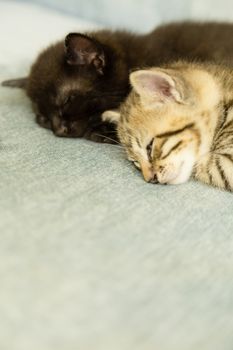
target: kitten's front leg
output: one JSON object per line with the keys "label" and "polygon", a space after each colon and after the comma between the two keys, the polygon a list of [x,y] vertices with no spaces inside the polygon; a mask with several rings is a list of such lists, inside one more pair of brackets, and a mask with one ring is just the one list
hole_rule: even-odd
{"label": "kitten's front leg", "polygon": [[231,151],[228,150],[219,152],[213,152],[201,158],[197,165],[195,169],[194,178],[207,184],[229,191],[233,191],[233,150]]}

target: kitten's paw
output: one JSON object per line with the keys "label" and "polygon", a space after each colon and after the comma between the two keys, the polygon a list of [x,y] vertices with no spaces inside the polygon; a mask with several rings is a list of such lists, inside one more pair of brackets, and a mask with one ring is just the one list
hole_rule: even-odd
{"label": "kitten's paw", "polygon": [[103,122],[107,122],[112,123],[117,125],[120,119],[120,114],[119,110],[115,109],[116,110],[108,110],[102,113],[101,118]]}

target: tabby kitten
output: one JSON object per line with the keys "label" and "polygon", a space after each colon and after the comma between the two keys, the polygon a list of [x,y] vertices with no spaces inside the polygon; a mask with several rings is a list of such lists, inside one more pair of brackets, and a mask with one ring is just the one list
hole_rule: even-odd
{"label": "tabby kitten", "polygon": [[166,184],[178,184],[186,182],[191,176],[205,183],[227,190],[233,190],[233,69],[210,64],[199,64],[183,62],[178,62],[161,68],[135,71],[129,76],[133,89],[126,101],[121,107],[120,113],[111,111],[103,113],[103,120],[110,120],[118,124],[118,135],[127,152],[128,156],[142,172],[144,179],[148,182]]}

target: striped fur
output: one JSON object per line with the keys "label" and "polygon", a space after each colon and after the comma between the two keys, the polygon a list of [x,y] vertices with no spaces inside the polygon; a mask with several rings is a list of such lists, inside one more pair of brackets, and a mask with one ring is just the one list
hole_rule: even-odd
{"label": "striped fur", "polygon": [[129,159],[134,162],[141,170],[146,181],[155,183],[170,184],[177,184],[185,182],[191,177],[210,185],[230,191],[233,191],[233,70],[223,67],[210,64],[201,64],[178,62],[166,67],[152,69],[144,71],[135,72],[131,74],[131,83],[134,89],[121,107],[118,125],[118,134],[121,142],[125,147]]}

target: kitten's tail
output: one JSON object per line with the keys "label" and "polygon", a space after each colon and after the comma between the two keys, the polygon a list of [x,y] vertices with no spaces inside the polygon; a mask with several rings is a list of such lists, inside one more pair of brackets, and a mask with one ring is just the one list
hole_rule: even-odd
{"label": "kitten's tail", "polygon": [[26,77],[22,78],[18,78],[18,79],[7,80],[2,82],[1,85],[5,87],[20,88],[25,89],[28,81],[28,78]]}

